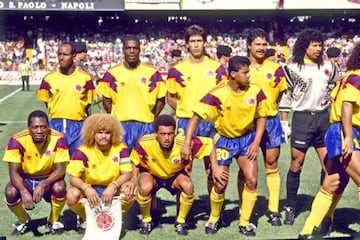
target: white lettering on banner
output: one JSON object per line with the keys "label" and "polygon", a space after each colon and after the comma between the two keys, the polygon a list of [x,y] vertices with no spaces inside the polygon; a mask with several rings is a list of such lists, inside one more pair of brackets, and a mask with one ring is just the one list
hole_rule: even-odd
{"label": "white lettering on banner", "polygon": [[23,9],[46,9],[47,6],[45,2],[18,2],[18,6],[16,7]]}
{"label": "white lettering on banner", "polygon": [[15,2],[9,2],[9,8],[16,8],[16,7],[14,3]]}
{"label": "white lettering on banner", "polygon": [[4,8],[4,4],[1,0],[0,3],[0,8]]}
{"label": "white lettering on banner", "polygon": [[72,2],[74,3],[68,2],[62,2],[61,5],[61,9],[85,9],[89,10],[90,9],[94,9],[94,3],[92,2]]}
{"label": "white lettering on banner", "polygon": [[[21,80],[17,71],[0,71],[0,85],[6,85],[4,84],[15,85],[20,85],[22,84]],[[43,78],[48,72],[42,71],[35,71],[34,73],[33,71],[33,76],[30,77],[30,84],[37,85],[38,85],[42,82],[41,81]]]}

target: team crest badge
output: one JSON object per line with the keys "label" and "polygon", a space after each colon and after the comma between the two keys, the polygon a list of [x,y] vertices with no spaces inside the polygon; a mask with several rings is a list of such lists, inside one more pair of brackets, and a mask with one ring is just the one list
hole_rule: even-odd
{"label": "team crest badge", "polygon": [[175,157],[170,161],[174,164],[180,164],[181,163],[181,159],[179,158]]}
{"label": "team crest badge", "polygon": [[255,103],[255,98],[253,97],[249,97],[247,100],[247,104],[251,106],[253,106]]}
{"label": "team crest badge", "polygon": [[268,73],[265,74],[265,78],[268,80],[271,80],[273,75],[272,74],[268,72]]}
{"label": "team crest badge", "polygon": [[214,71],[210,69],[209,69],[206,71],[206,75],[209,77],[213,77],[214,75]]}
{"label": "team crest badge", "polygon": [[141,76],[139,80],[140,80],[140,83],[145,84],[146,84],[147,80],[146,77],[142,76]]}
{"label": "team crest badge", "polygon": [[82,90],[82,86],[80,84],[76,84],[75,87],[75,91],[77,92],[81,92]]}
{"label": "team crest badge", "polygon": [[115,155],[113,156],[112,157],[112,162],[117,163],[119,163],[119,156]]}
{"label": "team crest badge", "polygon": [[45,156],[50,157],[51,155],[51,150],[47,149],[45,152]]}

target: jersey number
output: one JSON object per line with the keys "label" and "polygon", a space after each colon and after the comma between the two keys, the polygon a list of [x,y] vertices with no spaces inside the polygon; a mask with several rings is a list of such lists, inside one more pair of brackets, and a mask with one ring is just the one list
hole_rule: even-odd
{"label": "jersey number", "polygon": [[229,157],[229,152],[225,149],[216,149],[217,159],[218,160],[227,160]]}

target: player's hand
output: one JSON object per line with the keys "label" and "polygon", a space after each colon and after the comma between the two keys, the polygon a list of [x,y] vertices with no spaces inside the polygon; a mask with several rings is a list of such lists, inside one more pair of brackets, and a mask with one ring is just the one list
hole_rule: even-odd
{"label": "player's hand", "polygon": [[259,152],[259,144],[257,144],[253,142],[253,143],[250,144],[247,150],[246,156],[247,156],[250,161],[255,161],[257,158],[257,156]]}
{"label": "player's hand", "polygon": [[212,172],[213,180],[215,184],[221,185],[221,187],[223,187],[228,183],[228,179],[229,175],[228,171],[226,171],[218,166],[217,166],[212,167]]}
{"label": "player's hand", "polygon": [[285,143],[289,144],[287,143],[289,143],[289,139],[291,134],[291,128],[289,126],[288,121],[280,121],[281,123],[283,134],[283,135],[285,139]]}
{"label": "player's hand", "polygon": [[346,138],[345,136],[344,141],[342,152],[343,158],[345,159],[349,157],[350,157],[353,152],[353,140],[351,138],[347,137]]}
{"label": "player's hand", "polygon": [[133,198],[136,194],[137,188],[137,184],[133,181],[131,180],[126,182],[121,186],[120,191],[120,192],[124,194],[124,200],[128,201],[129,200]]}
{"label": "player's hand", "polygon": [[95,207],[99,205],[100,204],[100,200],[101,200],[98,195],[96,191],[93,187],[89,186],[89,188],[88,186],[84,192],[84,196],[85,195],[88,201],[90,206],[93,207]]}
{"label": "player's hand", "polygon": [[102,202],[106,204],[104,205],[110,205],[112,202],[113,198],[116,193],[118,189],[117,188],[114,184],[109,184],[104,191],[101,198]]}
{"label": "player's hand", "polygon": [[189,160],[187,161],[192,161],[193,159],[192,160],[192,155],[191,146],[186,144],[184,144],[181,150],[181,157],[184,161]]}
{"label": "player's hand", "polygon": [[34,190],[33,195],[33,201],[36,203],[40,202],[43,197],[45,192],[49,186],[45,184],[41,183],[39,183]]}
{"label": "player's hand", "polygon": [[30,194],[28,190],[24,190],[19,193],[21,193],[21,197],[23,205],[24,205],[25,209],[30,210],[32,210],[35,206],[32,195]]}
{"label": "player's hand", "polygon": [[185,165],[184,170],[186,174],[190,177],[191,175],[192,169],[193,161],[187,161],[189,162]]}

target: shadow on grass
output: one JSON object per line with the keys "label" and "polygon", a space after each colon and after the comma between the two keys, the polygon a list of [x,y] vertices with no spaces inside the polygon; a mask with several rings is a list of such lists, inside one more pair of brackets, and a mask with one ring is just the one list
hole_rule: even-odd
{"label": "shadow on grass", "polygon": [[338,232],[349,235],[354,239],[360,239],[360,233],[357,231],[350,228],[348,227],[352,224],[355,224],[360,225],[360,211],[359,209],[349,208],[339,208],[335,210],[334,222],[333,231]]}
{"label": "shadow on grass", "polygon": [[[7,125],[8,124],[2,123],[0,123],[0,127],[3,126]],[[1,129],[0,132],[3,132]]]}
{"label": "shadow on grass", "polygon": [[[199,220],[200,221],[207,221],[209,218],[210,210],[210,206],[209,195],[200,195],[198,199],[195,200],[191,210],[188,217],[189,221],[189,225],[192,225],[195,227]],[[239,218],[238,211],[238,207],[237,207],[230,209],[226,209],[226,205],[234,205],[232,204],[238,205],[238,201],[237,200],[233,201],[226,199],[225,199],[223,208],[222,213],[222,227],[226,227],[230,225],[232,221],[240,219]]]}
{"label": "shadow on grass", "polygon": [[44,218],[36,219],[32,219],[30,222],[30,223],[28,228],[30,233],[31,231],[35,237],[39,237],[44,235],[47,233],[43,233],[38,230],[39,227],[45,226],[47,222],[47,218],[46,217]]}

